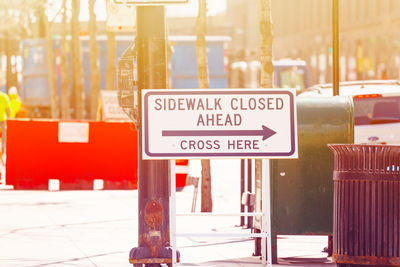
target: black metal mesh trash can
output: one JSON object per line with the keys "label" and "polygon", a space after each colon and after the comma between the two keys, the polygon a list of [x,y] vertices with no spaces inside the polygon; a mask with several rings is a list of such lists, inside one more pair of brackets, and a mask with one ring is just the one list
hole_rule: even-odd
{"label": "black metal mesh trash can", "polygon": [[334,181],[334,198],[333,261],[339,264],[338,266],[355,265],[386,266],[400,266],[400,146],[378,145],[344,145],[328,145],[334,152],[334,160],[335,160],[333,177]]}

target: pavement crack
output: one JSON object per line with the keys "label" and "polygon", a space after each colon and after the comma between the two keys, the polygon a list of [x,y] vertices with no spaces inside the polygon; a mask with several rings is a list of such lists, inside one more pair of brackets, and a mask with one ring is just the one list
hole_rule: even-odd
{"label": "pavement crack", "polygon": [[90,261],[93,265],[94,266],[99,266],[89,259],[92,258],[107,256],[115,254],[119,254],[128,253],[127,251],[114,251],[116,252],[105,253],[87,256],[81,257],[77,257],[63,260],[55,261],[33,265],[27,266],[30,267],[36,267],[47,266],[57,264],[62,264],[70,262],[74,262],[84,260],[86,259]]}

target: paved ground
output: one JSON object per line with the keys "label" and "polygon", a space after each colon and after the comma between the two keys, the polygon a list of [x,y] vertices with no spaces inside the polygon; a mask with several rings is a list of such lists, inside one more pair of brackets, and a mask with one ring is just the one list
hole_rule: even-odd
{"label": "paved ground", "polygon": [[[0,191],[0,211],[1,215],[0,230],[0,266],[22,266],[26,267],[49,266],[128,266],[128,251],[137,244],[137,191],[68,191],[58,192],[36,191]],[[254,247],[253,241],[245,238],[204,238],[200,237],[190,238],[182,238],[177,239],[179,249],[182,256],[180,266],[251,266],[260,265],[259,257],[251,257]],[[294,237],[280,236],[278,241],[280,262],[288,266],[296,263],[302,266],[310,266],[314,263],[318,266],[327,265],[326,254],[321,252],[326,243],[327,238],[323,236]],[[241,233],[249,231],[236,226],[237,218],[213,217],[209,218],[187,217],[178,217],[178,232],[237,232]],[[178,193],[178,212],[189,212],[191,205],[187,200],[192,196],[192,192],[190,188]]]}
{"label": "paved ground", "polygon": [[[129,250],[137,245],[137,191],[63,191],[59,192],[39,191],[10,191],[2,190],[0,194],[0,267],[74,266],[97,266],[106,267],[129,266],[128,259]],[[261,266],[260,258],[251,256],[254,250],[254,241],[246,238],[230,238],[180,237],[177,241],[181,256],[181,263],[177,266]],[[327,243],[327,236],[280,236],[278,240],[278,255],[280,259],[280,266],[334,266],[321,251]],[[237,226],[240,218],[232,217],[177,217],[177,232],[217,232],[221,233],[234,232],[243,233],[249,231]],[[213,181],[214,212],[228,211],[238,211],[237,186],[228,186],[230,180],[235,181],[236,177],[227,177],[225,181]],[[177,213],[190,213],[193,189],[189,187],[177,193]],[[237,162],[222,162],[212,165],[214,177],[227,175],[227,167],[236,173]]]}

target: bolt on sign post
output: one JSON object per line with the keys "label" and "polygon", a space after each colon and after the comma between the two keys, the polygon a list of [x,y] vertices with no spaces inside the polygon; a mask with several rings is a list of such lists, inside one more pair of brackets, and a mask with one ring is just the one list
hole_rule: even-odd
{"label": "bolt on sign post", "polygon": [[[138,179],[139,201],[139,222],[138,227],[139,233],[139,245],[130,251],[129,260],[134,266],[142,266],[143,263],[149,266],[158,266],[163,263],[172,264],[172,251],[169,247],[170,240],[169,227],[169,190],[168,185],[169,165],[167,160],[143,160],[142,155],[142,147],[139,145],[139,152],[138,158],[139,174]],[[138,82],[137,80],[138,96],[138,103],[139,113],[141,110],[141,100],[142,89],[150,88],[153,89],[167,89],[167,56],[165,14],[165,7],[161,4],[174,3],[186,3],[187,0],[176,0],[170,1],[160,0],[154,1],[146,0],[148,1],[133,0],[129,1],[119,0],[114,0],[115,4],[139,5],[136,8],[136,25],[137,31],[136,42]],[[142,114],[139,114],[137,124],[138,130],[140,127]],[[139,144],[143,143],[142,142],[142,132],[139,130]]]}

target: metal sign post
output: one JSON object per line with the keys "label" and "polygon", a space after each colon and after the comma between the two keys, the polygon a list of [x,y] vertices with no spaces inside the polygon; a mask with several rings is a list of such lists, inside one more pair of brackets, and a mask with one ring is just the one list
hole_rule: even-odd
{"label": "metal sign post", "polygon": [[[160,89],[167,89],[167,40],[165,20],[165,9],[164,4],[177,3],[187,3],[187,0],[113,0],[113,4],[117,5],[121,12],[132,11],[130,5],[136,5],[136,41],[124,53],[123,57],[119,61],[118,83],[119,91],[119,103],[123,110],[136,124],[139,134],[139,144],[141,144],[143,135],[141,129],[142,107],[141,98],[142,90],[147,88]],[[174,175],[171,179],[175,190],[175,177],[174,166],[170,166],[167,160],[144,160],[141,146],[139,145],[138,164],[138,189],[139,193],[138,202],[138,213],[139,221],[138,225],[139,239],[138,246],[131,249],[129,256],[129,262],[134,265],[170,264],[178,262],[175,245],[172,252],[168,245],[170,241],[170,217],[168,177],[170,167]],[[134,23],[123,24],[119,22],[117,16],[117,21],[113,23],[117,30],[124,30],[125,25],[127,30],[134,30]],[[133,63],[134,57],[137,64],[137,83],[134,78]],[[137,86],[138,102],[138,108],[135,107],[134,86]],[[176,225],[173,216],[173,230]],[[128,12],[127,21],[130,17]]]}
{"label": "metal sign post", "polygon": [[[172,255],[168,245],[170,240],[169,231],[169,203],[168,174],[169,164],[167,160],[143,160],[141,151],[142,147],[139,145],[138,166],[139,166],[138,187],[139,198],[138,223],[139,241],[138,247],[132,248],[129,256],[131,264],[155,264],[170,263]],[[159,89],[167,87],[167,65],[165,11],[164,6],[136,6],[137,30],[136,44],[137,58],[137,66],[138,80],[137,84],[139,97],[139,113],[141,112],[141,94],[143,89],[148,88]],[[141,114],[139,114],[137,125],[140,130],[141,119]],[[139,143],[140,144],[143,136],[142,131],[139,130]]]}
{"label": "metal sign post", "polygon": [[261,232],[263,233],[261,245],[262,247],[261,253],[262,257],[262,263],[263,265],[267,264],[268,266],[272,266],[272,247],[271,212],[271,208],[270,177],[270,159],[262,159],[262,166],[264,167],[262,181],[262,214],[263,212]]}
{"label": "metal sign post", "polygon": [[172,252],[172,266],[175,266],[177,262],[177,258],[176,237],[176,181],[175,176],[176,178],[175,167],[175,160],[170,160],[170,185],[171,195],[170,216],[170,232],[171,234],[170,241]]}
{"label": "metal sign post", "polygon": [[[205,237],[209,236],[214,237],[216,236],[229,238],[234,237],[255,237],[262,238],[262,248],[261,252],[262,260],[262,265],[272,266],[272,242],[271,235],[272,237],[271,222],[271,205],[270,201],[271,197],[270,190],[270,164],[269,159],[263,159],[264,170],[262,180],[262,188],[263,192],[262,197],[262,213],[247,213],[243,212],[237,213],[198,213],[176,214],[176,186],[174,176],[175,178],[175,160],[170,160],[170,184],[171,196],[170,213],[171,221],[170,226],[172,257],[172,267],[176,266],[177,259],[176,236],[187,237]],[[181,216],[248,216],[246,217],[262,216],[262,220],[261,233],[244,233],[246,234],[230,233],[181,233],[177,234],[176,229],[176,215]]]}

